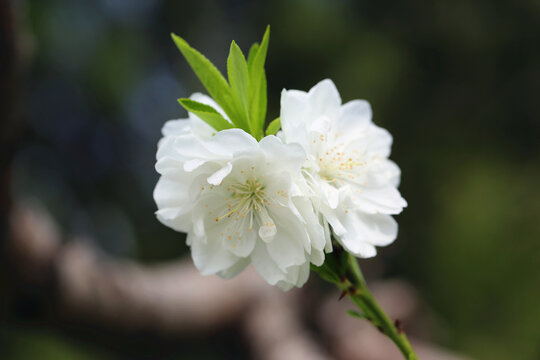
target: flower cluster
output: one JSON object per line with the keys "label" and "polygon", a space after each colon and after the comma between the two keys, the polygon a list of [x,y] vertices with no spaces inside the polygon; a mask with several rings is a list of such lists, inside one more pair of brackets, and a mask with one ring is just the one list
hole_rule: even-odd
{"label": "flower cluster", "polygon": [[366,101],[356,100],[343,104],[333,81],[323,80],[309,91],[287,90],[282,91],[280,116],[263,132],[264,119],[266,112],[266,83],[263,66],[268,42],[268,31],[260,46],[255,44],[246,62],[233,41],[228,63],[230,87],[224,88],[219,77],[211,81],[200,75],[217,72],[209,62],[180,38],[174,37],[176,43],[211,95],[195,94],[179,101],[188,111],[188,118],[166,122],[158,148],[156,169],[161,176],[153,193],[158,207],[157,218],[168,227],[187,234],[187,240],[195,264],[202,274],[217,274],[225,278],[233,277],[251,264],[267,282],[285,289],[302,286],[309,276],[310,264],[321,267],[327,253],[332,251],[332,238],[336,239],[347,251],[359,257],[376,256],[376,247],[390,244],[397,237],[397,224],[391,215],[400,213],[406,204],[397,189],[400,176],[400,169],[389,158],[392,136],[385,130],[373,124],[370,105]]}

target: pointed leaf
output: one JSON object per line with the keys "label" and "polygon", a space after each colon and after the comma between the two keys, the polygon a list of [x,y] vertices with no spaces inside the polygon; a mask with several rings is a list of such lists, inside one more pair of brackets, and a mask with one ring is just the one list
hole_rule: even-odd
{"label": "pointed leaf", "polygon": [[248,61],[247,59],[248,65],[248,69],[252,68],[251,67],[257,52],[259,48],[259,44],[258,43],[254,43],[251,47],[248,54]]}
{"label": "pointed leaf", "polygon": [[228,75],[231,88],[235,101],[237,112],[240,116],[238,120],[239,126],[248,131],[250,130],[249,121],[249,77],[247,63],[245,58],[241,50],[236,43],[232,40],[229,56],[227,61]]}
{"label": "pointed leaf", "polygon": [[212,98],[220,105],[234,124],[238,115],[236,110],[233,96],[230,88],[226,80],[215,66],[203,55],[192,47],[183,39],[175,34],[171,33],[171,36],[178,48],[186,59],[193,70],[203,85],[207,90]]}
{"label": "pointed leaf", "polygon": [[228,129],[234,126],[228,121],[216,110],[212,107],[208,105],[192,100],[188,98],[182,98],[178,99],[179,103],[188,111],[194,114],[203,120],[217,131]]}
{"label": "pointed leaf", "polygon": [[263,69],[258,88],[254,88],[251,93],[252,95],[252,100],[250,101],[250,105],[251,109],[250,114],[252,121],[255,125],[254,128],[256,129],[255,133],[256,133],[255,137],[257,138],[262,137],[264,124],[266,116],[267,106],[267,85],[265,73]]}
{"label": "pointed leaf", "polygon": [[253,52],[253,60],[250,59],[249,73],[251,84],[251,89],[249,101],[250,105],[250,117],[253,124],[254,122],[257,132],[257,136],[262,136],[262,131],[266,117],[267,95],[267,89],[266,78],[264,68],[268,46],[270,33],[270,28],[268,25],[260,45],[256,47],[256,52]]}
{"label": "pointed leaf", "polygon": [[266,135],[275,135],[280,128],[281,128],[280,117],[279,117],[275,119],[268,125],[268,126],[266,130]]}
{"label": "pointed leaf", "polygon": [[257,50],[255,54],[254,52],[254,57],[253,62],[250,62],[250,67],[249,71],[251,76],[257,76],[256,72],[264,68],[268,48],[270,33],[270,26],[267,26],[260,45],[254,44],[250,50],[250,56],[254,46],[257,45]]}

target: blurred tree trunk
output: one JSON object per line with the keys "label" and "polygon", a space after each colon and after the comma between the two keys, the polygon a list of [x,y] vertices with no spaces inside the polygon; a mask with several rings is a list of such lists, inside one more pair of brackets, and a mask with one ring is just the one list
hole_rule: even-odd
{"label": "blurred tree trunk", "polygon": [[14,6],[10,0],[0,0],[0,241],[6,238],[7,232],[7,221],[9,210],[11,205],[10,198],[10,165],[13,155],[16,142],[17,125],[19,104],[19,58],[18,45],[16,39]]}

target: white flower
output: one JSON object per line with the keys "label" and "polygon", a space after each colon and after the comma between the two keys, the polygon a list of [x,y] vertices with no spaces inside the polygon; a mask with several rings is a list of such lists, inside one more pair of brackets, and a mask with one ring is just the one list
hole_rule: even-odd
{"label": "white flower", "polygon": [[267,282],[285,289],[303,285],[308,277],[311,263],[318,265],[323,264],[326,241],[324,232],[309,200],[299,195],[295,182],[295,177],[301,177],[301,167],[306,158],[301,146],[283,144],[281,140],[274,136],[267,137],[258,142],[250,135],[239,129],[224,130],[213,135],[193,132],[193,123],[198,120],[190,114],[190,120],[177,120],[167,123],[164,130],[165,135],[159,143],[156,168],[161,175],[154,192],[154,197],[158,207],[157,216],[162,223],[176,230],[188,233],[187,241],[195,264],[203,275],[216,274],[226,278],[233,277],[251,263]]}
{"label": "white flower", "polygon": [[354,100],[342,105],[340,96],[332,80],[323,80],[307,92],[292,90],[283,90],[281,100],[281,117],[282,131],[279,135],[288,143],[299,143],[309,155],[303,169],[311,199],[344,247],[350,252],[360,257],[371,257],[376,255],[376,246],[385,246],[394,241],[397,235],[397,223],[390,215],[400,213],[407,204],[397,189],[401,172],[396,164],[388,159],[393,138],[387,131],[373,124],[371,120],[372,114],[370,104],[363,100]]}

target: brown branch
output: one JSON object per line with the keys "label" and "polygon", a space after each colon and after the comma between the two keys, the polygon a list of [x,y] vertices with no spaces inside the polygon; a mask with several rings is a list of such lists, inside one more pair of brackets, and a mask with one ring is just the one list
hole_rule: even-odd
{"label": "brown branch", "polygon": [[18,207],[11,217],[12,234],[8,248],[11,264],[24,282],[38,286],[50,286],[46,292],[56,292],[55,297],[59,302],[53,305],[55,315],[70,321],[80,321],[97,325],[103,324],[128,331],[147,330],[164,333],[202,332],[229,324],[237,320],[255,300],[271,290],[253,271],[246,271],[234,279],[225,281],[215,276],[202,277],[189,260],[166,265],[144,267],[127,260],[113,260],[91,248],[83,241],[72,241],[63,246],[53,221],[43,210],[27,205]]}
{"label": "brown branch", "polygon": [[[154,333],[180,338],[209,335],[217,329],[241,325],[246,345],[251,349],[253,358],[264,360],[294,359],[303,360],[324,360],[328,359],[353,360],[402,359],[393,344],[366,321],[348,317],[344,311],[355,308],[348,300],[337,301],[337,294],[332,294],[326,301],[311,308],[309,314],[305,314],[306,297],[317,298],[321,294],[303,289],[286,293],[268,285],[250,269],[231,280],[201,276],[189,260],[158,266],[142,266],[126,260],[111,259],[92,248],[83,241],[73,241],[62,245],[61,235],[47,212],[35,205],[26,204],[16,207],[10,219],[11,237],[6,250],[10,261],[2,264],[4,273],[9,272],[12,286],[35,289],[50,301],[50,313],[56,318],[52,325],[72,324],[78,327],[89,324],[96,328],[123,332],[127,335],[137,333]],[[419,300],[412,288],[403,282],[386,282],[373,284],[373,293],[392,318],[399,319],[407,331],[413,334],[412,341],[421,359],[429,360],[463,360],[463,358],[413,338],[419,329],[410,327],[410,323],[429,331],[430,325],[420,312]],[[302,314],[316,321],[318,332],[309,331],[302,319]]]}
{"label": "brown branch", "polygon": [[141,266],[126,260],[114,260],[99,253],[84,241],[76,240],[62,245],[61,236],[54,222],[45,210],[34,204],[28,203],[16,207],[10,219],[11,235],[6,251],[9,262],[3,264],[11,269],[10,276],[12,283],[24,288],[32,287],[49,299],[54,299],[49,310],[55,318],[55,325],[70,324],[91,325],[97,328],[120,331],[129,334],[147,332],[179,337],[209,334],[219,328],[242,324],[245,340],[256,359],[271,360],[277,359],[320,360],[329,359],[301,323],[295,292],[284,293],[280,290],[265,283],[254,271],[249,269],[232,280],[224,280],[215,276],[207,277],[201,276],[189,260],[158,266]]}
{"label": "brown branch", "polygon": [[280,291],[274,291],[253,307],[247,315],[244,324],[244,332],[249,335],[249,343],[253,351],[253,358],[263,360],[301,359],[318,360],[332,359],[315,339],[314,334],[309,333],[299,318],[300,311],[299,306],[299,292],[290,292],[285,294]]}

